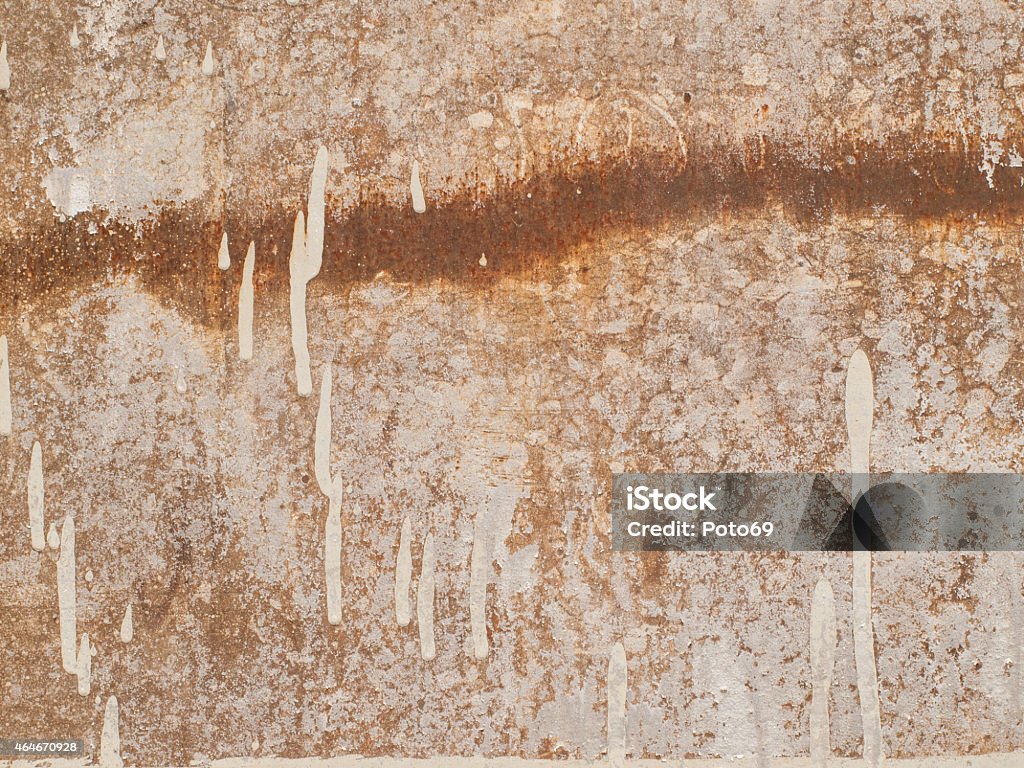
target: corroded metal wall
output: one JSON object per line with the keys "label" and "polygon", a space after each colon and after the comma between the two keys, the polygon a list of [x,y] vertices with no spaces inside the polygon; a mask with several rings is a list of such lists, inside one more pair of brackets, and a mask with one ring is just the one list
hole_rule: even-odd
{"label": "corroded metal wall", "polygon": [[[1024,747],[1024,558],[1019,553],[875,555],[870,567],[873,683],[865,680],[854,642],[863,628],[850,555],[623,554],[610,552],[608,498],[612,471],[849,470],[846,412],[849,360],[862,350],[872,371],[870,467],[908,471],[1021,471],[1024,458],[1022,12],[1014,3],[875,2],[347,3],[307,0],[56,1],[39,7],[0,0],[0,291],[1,415],[9,402],[10,432],[0,437],[0,736],[79,737],[104,764],[184,765],[228,757],[512,757],[530,760],[819,756],[822,732],[834,757],[861,757],[874,706],[884,756],[994,755],[1011,767]],[[835,649],[830,685],[812,665],[812,635]],[[311,391],[303,391],[295,350],[309,350]],[[817,594],[822,579],[831,587],[835,633]],[[817,685],[827,701],[825,728],[810,715]],[[242,359],[245,321],[252,307],[252,359]],[[309,340],[292,338],[304,316]]]}

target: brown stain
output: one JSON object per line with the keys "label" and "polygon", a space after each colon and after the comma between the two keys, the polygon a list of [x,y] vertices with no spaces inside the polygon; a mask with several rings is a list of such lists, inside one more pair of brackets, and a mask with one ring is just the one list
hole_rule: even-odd
{"label": "brown stain", "polygon": [[[764,137],[735,146],[694,143],[684,159],[677,149],[650,149],[628,155],[605,155],[599,162],[570,156],[553,159],[526,180],[470,181],[443,197],[429,199],[426,213],[416,215],[409,200],[396,204],[368,186],[355,204],[328,210],[323,267],[316,283],[320,290],[341,291],[385,273],[400,283],[427,284],[437,281],[487,291],[507,277],[536,281],[557,279],[562,264],[574,257],[585,265],[604,238],[654,231],[672,222],[745,217],[771,210],[807,226],[836,217],[895,216],[923,226],[940,226],[947,232],[982,221],[996,226],[1019,220],[1024,212],[1024,168],[996,167],[991,185],[981,169],[981,141],[936,136],[928,141],[899,135],[879,144],[852,137],[834,139],[818,150],[779,145]],[[229,211],[225,220],[211,220],[202,205],[170,206],[142,225],[111,222],[103,211],[93,211],[25,233],[16,240],[2,243],[0,303],[6,313],[16,312],[19,306],[102,280],[135,275],[147,291],[207,327],[220,325],[224,310],[235,305],[242,255],[249,240],[257,242],[257,293],[287,291],[291,231],[295,210]],[[215,265],[220,236],[226,230],[232,240],[233,266],[223,274]],[[1004,146],[1024,146],[1010,137]]]}

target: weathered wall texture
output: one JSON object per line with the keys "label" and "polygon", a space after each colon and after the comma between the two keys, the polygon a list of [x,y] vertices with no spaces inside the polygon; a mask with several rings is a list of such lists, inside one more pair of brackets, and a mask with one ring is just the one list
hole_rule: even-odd
{"label": "weathered wall texture", "polygon": [[[497,756],[593,759],[808,755],[810,744],[812,592],[823,577],[834,589],[837,630],[829,731],[835,756],[861,756],[863,698],[855,668],[851,557],[612,554],[606,503],[611,471],[849,470],[843,387],[852,353],[865,350],[874,375],[873,469],[1024,471],[1022,319],[1024,224],[1024,12],[1013,2],[728,2],[346,3],[315,0],[56,0],[42,5],[0,0],[9,88],[0,93],[0,332],[8,341],[12,429],[0,444],[0,736],[81,737],[98,757],[106,712],[105,762],[115,765],[108,700],[116,696],[120,754],[126,764],[190,764],[231,756]],[[883,751],[891,757],[1008,753],[1024,749],[1024,554],[875,555],[872,613]],[[295,213],[309,214],[314,156],[328,149],[324,263],[306,292],[313,394],[297,395],[288,293]],[[325,548],[331,506],[316,477],[313,438],[325,365],[331,368],[329,477],[341,479],[341,624],[328,623]],[[56,561],[69,553],[66,518],[74,519],[75,648],[88,632],[89,680],[63,670]],[[246,246],[255,242],[253,359],[240,360],[237,327]],[[33,551],[27,496],[34,442],[41,444],[44,531],[65,543]],[[410,624],[397,624],[394,594],[404,519],[409,519]],[[615,711],[618,643],[627,668],[624,726]],[[423,550],[433,537],[436,597],[424,597]],[[222,234],[227,233],[231,265],[217,268]],[[414,161],[426,209],[414,211]],[[431,604],[436,656],[424,651]],[[126,607],[134,619],[130,642],[120,636]]]}

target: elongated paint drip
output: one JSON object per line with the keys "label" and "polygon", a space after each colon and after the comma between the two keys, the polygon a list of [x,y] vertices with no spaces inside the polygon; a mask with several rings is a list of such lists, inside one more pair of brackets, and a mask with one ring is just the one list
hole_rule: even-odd
{"label": "elongated paint drip", "polygon": [[469,592],[471,632],[475,659],[483,659],[487,657],[489,649],[486,627],[486,599],[488,576],[491,566],[489,539],[485,524],[478,517],[474,524],[474,532],[471,561]]}
{"label": "elongated paint drip", "polygon": [[421,656],[425,660],[435,659],[436,653],[434,630],[435,561],[434,538],[432,533],[428,533],[425,540],[422,553],[420,576],[417,589],[417,618]]}
{"label": "elongated paint drip", "polygon": [[411,613],[409,594],[412,570],[411,549],[411,523],[407,515],[402,522],[399,547],[396,564],[396,570],[394,592],[395,614],[398,625],[404,627],[410,623]]}
{"label": "elongated paint drip", "polygon": [[810,655],[812,694],[810,709],[810,725],[809,730],[811,759],[814,766],[824,768],[831,755],[829,699],[833,676],[836,646],[836,620],[833,590],[828,579],[822,578],[817,583],[813,594],[810,621]]}
{"label": "elongated paint drip", "polygon": [[[882,739],[880,717],[880,706],[872,622],[872,557],[870,551],[863,551],[855,537],[852,559],[853,575],[853,624],[855,660],[863,733],[863,756],[870,768],[876,768],[882,761]],[[870,458],[869,454],[874,402],[872,375],[869,362],[864,352],[858,349],[851,358],[846,381],[845,407],[851,463],[853,504],[868,489]]]}
{"label": "elongated paint drip", "polygon": [[167,57],[163,36],[160,35],[154,50],[154,56],[157,61],[164,62]]}
{"label": "elongated paint drip", "polygon": [[41,447],[39,442],[35,441],[31,451],[30,466],[28,480],[27,498],[31,533],[31,545],[34,550],[41,552],[45,548],[44,527],[44,497]]}
{"label": "elongated paint drip", "polygon": [[239,312],[238,319],[239,351],[240,359],[244,361],[251,360],[253,355],[253,325],[254,303],[254,287],[253,282],[255,251],[255,242],[250,242],[243,266],[242,281],[239,294]]}
{"label": "elongated paint drip", "polygon": [[69,42],[72,49],[77,49],[80,45],[80,40],[78,32],[77,23],[75,23],[70,34]]}
{"label": "elongated paint drip", "polygon": [[55,551],[60,548],[60,539],[55,522],[51,521],[48,530],[46,540],[47,545],[50,549]]}
{"label": "elongated paint drip", "polygon": [[65,671],[75,674],[77,670],[76,645],[77,629],[76,618],[75,528],[73,518],[66,516],[61,530],[60,553],[57,563],[57,582],[62,665]]}
{"label": "elongated paint drip", "polygon": [[867,490],[868,485],[870,438],[873,416],[873,387],[872,374],[868,360],[864,352],[859,349],[851,356],[846,382],[845,409],[849,442],[849,447],[854,486],[852,490],[858,496]]}
{"label": "elongated paint drip", "polygon": [[308,202],[308,223],[301,211],[296,217],[289,263],[290,281],[290,309],[293,351],[295,358],[297,390],[300,396],[306,396],[312,393],[306,312],[306,284],[320,273],[322,262],[326,198],[326,182],[329,164],[327,149],[321,145],[315,158]]}
{"label": "elongated paint drip", "polygon": [[214,59],[212,42],[208,41],[201,69],[204,76],[212,76],[214,72]]}
{"label": "elongated paint drip", "polygon": [[410,184],[410,192],[413,206],[413,210],[417,213],[424,213],[426,209],[425,199],[420,177],[419,161],[414,160],[412,164]]}
{"label": "elongated paint drip", "polygon": [[0,339],[0,435],[10,435],[12,431],[12,409],[10,383],[10,370],[8,340],[4,334]]}
{"label": "elongated paint drip", "polygon": [[307,206],[307,214],[305,277],[307,282],[317,276],[321,270],[323,253],[326,209],[326,184],[329,167],[329,157],[325,146],[320,146],[317,151],[311,176],[309,196]]}
{"label": "elongated paint drip", "polygon": [[106,702],[100,739],[100,755],[99,764],[100,768],[123,768],[124,763],[120,753],[121,749],[119,727],[119,705],[116,696],[110,696]]}
{"label": "elongated paint drip", "polygon": [[341,558],[342,528],[340,511],[343,497],[341,476],[333,478],[329,500],[329,509],[325,527],[325,570],[328,622],[332,625],[339,625],[342,620],[342,605]]}
{"label": "elongated paint drip", "polygon": [[130,643],[133,639],[134,635],[133,614],[133,608],[130,603],[126,608],[120,628],[120,638],[123,643]]}
{"label": "elongated paint drip", "polygon": [[91,688],[91,664],[92,650],[88,633],[83,633],[76,661],[77,689],[80,696],[88,696]]}
{"label": "elongated paint drip", "polygon": [[7,44],[5,39],[0,45],[0,91],[5,92],[9,90],[11,86],[11,72],[7,55]]}
{"label": "elongated paint drip", "polygon": [[308,338],[306,314],[306,282],[302,277],[304,273],[302,264],[305,260],[305,246],[306,232],[304,213],[299,211],[295,220],[290,258],[290,292],[289,296],[292,344],[295,361],[295,371],[298,394],[303,396],[311,393],[312,387],[308,346]]}
{"label": "elongated paint drip", "polygon": [[615,768],[621,768],[625,760],[627,672],[625,652],[622,643],[614,643],[609,658],[607,677],[607,746],[609,765]]}
{"label": "elongated paint drip", "polygon": [[321,491],[330,498],[332,484],[330,470],[330,446],[332,427],[332,421],[330,401],[331,396],[332,376],[330,363],[325,363],[323,367],[319,406],[315,423],[314,450],[314,473]]}
{"label": "elongated paint drip", "polygon": [[222,270],[227,270],[230,266],[231,262],[230,257],[228,236],[226,232],[224,232],[222,238],[218,254],[218,267]]}

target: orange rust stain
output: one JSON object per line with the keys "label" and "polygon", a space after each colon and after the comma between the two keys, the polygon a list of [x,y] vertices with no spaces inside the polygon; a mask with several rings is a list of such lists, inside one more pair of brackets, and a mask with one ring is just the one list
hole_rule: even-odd
{"label": "orange rust stain", "polygon": [[[1024,212],[1024,168],[996,167],[989,178],[981,171],[981,143],[959,137],[924,141],[907,136],[872,144],[856,138],[837,139],[818,150],[778,145],[766,137],[735,146],[691,144],[685,162],[676,150],[650,150],[591,161],[568,157],[552,160],[528,179],[470,183],[432,202],[425,213],[416,214],[406,200],[398,205],[368,187],[353,206],[330,208],[326,225],[326,252],[318,285],[338,291],[386,272],[396,281],[420,284],[439,281],[485,288],[510,275],[525,280],[549,280],[570,254],[589,256],[605,236],[655,230],[675,220],[701,221],[709,217],[739,218],[768,208],[807,225],[839,216],[894,215],[923,226],[941,225],[948,230],[982,220],[995,225],[1019,220]],[[14,242],[0,243],[0,306],[9,313],[21,303],[56,290],[126,274],[136,275],[146,289],[205,325],[217,325],[230,293],[218,290],[222,282],[233,287],[239,276],[216,270],[216,246],[225,227],[237,242],[257,241],[257,291],[287,291],[289,241],[294,210],[228,212],[223,220],[211,221],[200,206],[168,206],[142,226],[107,221],[105,212],[93,211],[31,231]],[[1024,145],[1009,137],[1004,146]]]}

